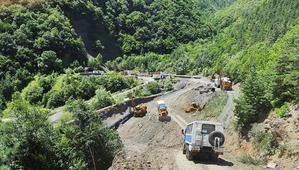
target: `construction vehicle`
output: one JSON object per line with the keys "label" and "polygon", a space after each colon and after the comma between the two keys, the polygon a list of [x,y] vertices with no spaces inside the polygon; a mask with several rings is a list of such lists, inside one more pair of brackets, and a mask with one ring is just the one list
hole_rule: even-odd
{"label": "construction vehicle", "polygon": [[147,111],[147,106],[143,105],[139,105],[135,107],[133,111],[133,116],[136,117],[142,117],[146,115]]}
{"label": "construction vehicle", "polygon": [[222,87],[221,85],[222,89],[223,90],[232,90],[232,83],[229,78],[225,77],[221,79],[221,81]]}
{"label": "construction vehicle", "polygon": [[211,81],[214,82],[215,87],[220,88],[222,90],[232,90],[232,81],[229,81],[231,80],[227,77],[222,77],[223,73],[221,69],[219,72],[219,74],[217,78],[216,77],[214,74],[211,76]]}
{"label": "construction vehicle", "polygon": [[161,121],[171,121],[171,117],[169,116],[168,115],[167,107],[164,101],[162,100],[158,100],[157,103],[157,107],[159,115],[158,120]]}
{"label": "construction vehicle", "polygon": [[203,109],[205,105],[201,103],[197,105],[196,104],[195,102],[192,102],[191,106],[184,109],[185,113],[195,112],[203,110]]}

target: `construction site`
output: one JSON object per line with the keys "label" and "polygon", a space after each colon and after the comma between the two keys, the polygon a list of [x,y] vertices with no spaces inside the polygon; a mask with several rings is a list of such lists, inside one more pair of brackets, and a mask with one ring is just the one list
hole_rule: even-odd
{"label": "construction site", "polygon": [[[225,91],[228,96],[227,103],[221,112],[218,117],[206,117],[204,109],[206,104],[213,96],[222,91],[221,88],[215,87],[209,78],[194,78],[180,78],[178,82],[174,85],[174,89],[169,92],[164,92],[157,95],[142,99],[129,100],[124,104],[115,108],[102,111],[106,123],[117,130],[121,138],[124,149],[116,155],[110,170],[135,169],[161,169],[165,170],[200,169],[208,169],[213,170],[220,169],[264,169],[268,166],[256,166],[243,164],[238,161],[239,157],[245,152],[254,154],[256,151],[249,146],[250,144],[246,139],[240,138],[233,128],[232,124],[233,118],[233,109],[234,105],[233,100],[238,97],[238,85],[231,86]],[[225,140],[224,147],[224,153],[215,161],[205,158],[197,158],[190,162],[182,152],[184,137],[181,130],[185,128],[187,124],[195,120],[215,121],[223,124]],[[270,164],[274,161],[277,169],[284,169],[287,167],[296,168],[296,159],[288,159],[289,163],[287,165],[277,161],[274,157],[269,159]]]}

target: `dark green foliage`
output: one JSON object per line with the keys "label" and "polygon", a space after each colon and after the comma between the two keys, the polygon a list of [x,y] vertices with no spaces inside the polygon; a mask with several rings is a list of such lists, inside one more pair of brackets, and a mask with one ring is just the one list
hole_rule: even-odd
{"label": "dark green foliage", "polygon": [[284,47],[274,66],[274,72],[272,78],[273,82],[271,88],[272,86],[273,102],[273,106],[278,107],[282,106],[286,102],[299,102],[299,60],[298,48],[299,44],[299,26],[293,28],[292,32],[287,35],[282,41],[287,44],[283,44]]}
{"label": "dark green foliage", "polygon": [[259,114],[264,114],[268,112],[271,108],[270,102],[267,98],[266,95],[266,91],[267,83],[264,79],[253,73],[253,74],[248,77],[241,85],[241,89],[243,94],[235,101],[236,103],[235,110],[234,108],[235,115],[237,119],[235,123],[235,128],[238,129],[245,127],[246,127],[255,121],[257,121],[259,117],[258,118]]}
{"label": "dark green foliage", "polygon": [[88,105],[84,104],[84,100],[68,101],[68,111],[73,113],[75,118],[72,124],[63,123],[55,129],[49,124],[46,110],[36,107],[32,107],[29,103],[21,99],[19,94],[16,94],[13,101],[8,106],[7,114],[14,119],[10,122],[0,124],[0,131],[2,135],[0,137],[0,158],[1,168],[18,169],[107,169],[111,164],[113,157],[122,147],[120,139],[116,132],[108,128],[101,119],[99,115],[91,112]]}
{"label": "dark green foliage", "polygon": [[180,43],[188,43],[189,41],[193,41],[199,38],[205,38],[211,36],[213,33],[209,23],[203,15],[202,11],[198,9],[200,5],[199,2],[195,1],[173,0],[169,1],[161,0],[163,1],[133,2],[133,3],[128,0],[123,1],[107,1],[105,15],[107,15],[108,21],[107,19],[108,27],[113,35],[115,33],[121,42],[122,50],[125,54],[143,54],[149,52],[153,52],[162,54],[169,53],[175,49]]}
{"label": "dark green foliage", "polygon": [[[33,1],[27,4],[28,6],[15,5],[1,6],[0,9],[0,29],[2,29],[0,36],[0,67],[1,71],[0,76],[1,84],[2,88],[0,88],[4,94],[5,102],[10,100],[12,94],[17,90],[21,91],[27,84],[32,79],[31,75],[34,75],[39,72],[45,74],[50,74],[53,72],[62,72],[64,67],[69,66],[74,61],[78,61],[82,64],[86,59],[86,54],[83,42],[77,36],[68,19],[63,14],[59,7],[51,8],[50,3],[44,2],[41,4]],[[10,82],[12,78],[14,78],[14,82]]]}
{"label": "dark green foliage", "polygon": [[[32,104],[38,104],[45,107],[50,108],[55,108],[64,105],[66,101],[70,98],[77,99],[81,99],[88,100],[95,96],[97,88],[105,88],[110,93],[129,88],[136,86],[137,82],[134,78],[126,78],[121,76],[117,74],[113,74],[108,76],[83,76],[66,74],[59,76],[56,74],[52,74],[48,76],[42,75],[38,75],[35,77],[35,81],[33,81],[24,89],[22,93],[23,97],[27,100]],[[99,107],[104,107],[114,103],[107,100],[108,103],[104,104],[104,106],[100,103],[97,104],[102,106]]]}
{"label": "dark green foliage", "polygon": [[53,146],[55,145],[54,135],[52,138],[53,133],[52,128],[47,120],[47,112],[43,109],[30,106],[26,101],[22,100],[18,94],[16,94],[15,97],[8,107],[7,114],[13,119],[11,122],[5,123],[0,124],[1,137],[0,138],[0,161],[1,165],[5,165],[12,169],[59,169],[58,163],[58,158],[55,154]]}
{"label": "dark green foliage", "polygon": [[108,128],[101,119],[99,115],[91,112],[87,104],[86,105],[82,99],[67,103],[72,107],[68,107],[68,111],[74,113],[74,122],[71,124],[66,124],[58,127],[57,132],[60,132],[61,138],[60,142],[55,145],[57,151],[64,151],[61,152],[63,160],[62,164],[64,168],[68,169],[72,167],[76,169],[106,169],[110,166],[114,156],[122,147],[120,139],[116,132]]}

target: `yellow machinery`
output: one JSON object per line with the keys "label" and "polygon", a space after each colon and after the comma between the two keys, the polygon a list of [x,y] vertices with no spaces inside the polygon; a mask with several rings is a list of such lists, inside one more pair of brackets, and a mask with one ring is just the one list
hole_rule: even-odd
{"label": "yellow machinery", "polygon": [[230,78],[224,77],[221,81],[222,86],[222,90],[232,90],[232,82],[228,79]]}
{"label": "yellow machinery", "polygon": [[169,114],[168,113],[166,105],[164,101],[163,100],[159,100],[158,102],[157,100],[157,107],[159,114],[158,120],[161,121],[171,121],[171,117],[167,115]]}
{"label": "yellow machinery", "polygon": [[147,111],[147,106],[145,105],[139,105],[135,107],[135,103],[134,100],[133,95],[131,92],[129,95],[131,102],[132,108],[133,106],[133,112],[130,108],[130,111],[133,115],[135,117],[142,117],[146,115]]}
{"label": "yellow machinery", "polygon": [[192,102],[191,106],[184,109],[184,110],[186,113],[195,112],[203,110],[203,109],[205,105],[203,104],[198,104],[197,106],[195,102]]}
{"label": "yellow machinery", "polygon": [[143,105],[139,106],[141,105],[139,105],[135,107],[133,111],[134,118],[135,117],[142,117],[146,115],[147,111],[147,106]]}

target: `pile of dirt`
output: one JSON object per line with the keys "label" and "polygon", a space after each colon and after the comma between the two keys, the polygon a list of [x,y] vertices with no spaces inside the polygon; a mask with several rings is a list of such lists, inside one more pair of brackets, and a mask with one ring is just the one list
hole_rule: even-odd
{"label": "pile of dirt", "polygon": [[128,158],[125,157],[125,153],[122,151],[115,156],[115,157],[113,161],[112,166],[108,169],[111,170],[134,170],[139,169],[146,170],[157,169],[154,167],[152,167],[151,162],[143,159],[141,159],[136,156]]}

